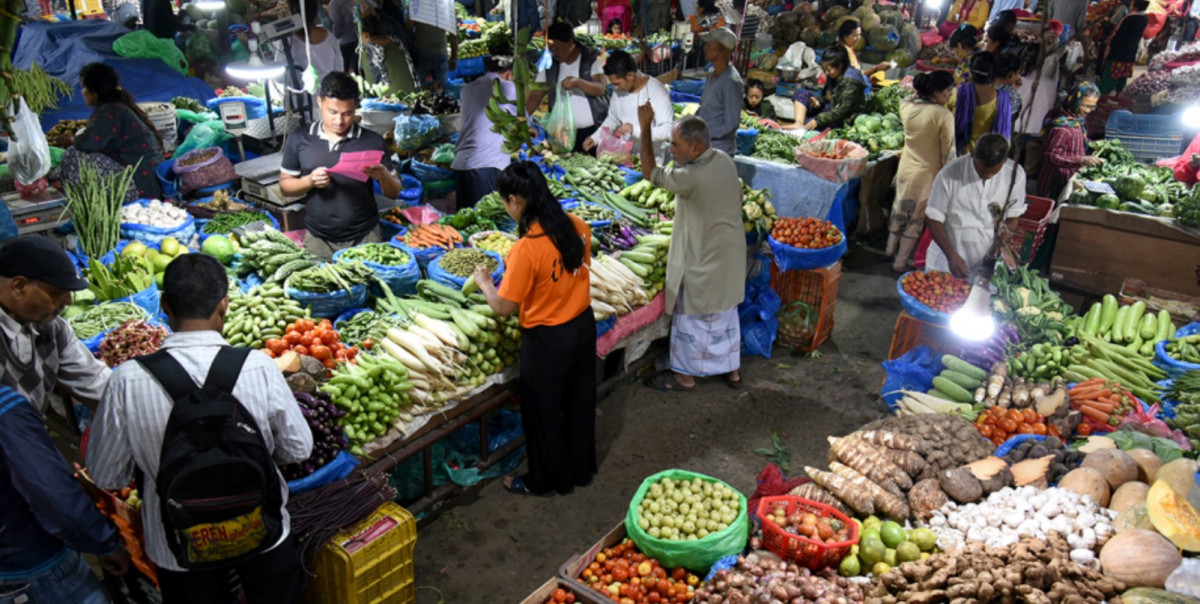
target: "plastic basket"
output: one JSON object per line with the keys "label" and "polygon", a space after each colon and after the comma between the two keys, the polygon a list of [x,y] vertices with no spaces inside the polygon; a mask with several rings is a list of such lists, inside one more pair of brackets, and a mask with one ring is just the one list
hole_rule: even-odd
{"label": "plastic basket", "polygon": [[607,592],[600,592],[606,587],[598,583],[590,585],[580,576],[603,550],[619,544],[629,536],[623,521],[607,533],[598,541],[582,553],[572,555],[568,560],[559,567],[558,574],[559,579],[569,585],[576,596],[576,602],[588,604],[612,602],[607,596]]}
{"label": "plastic basket", "polygon": [[1117,110],[1112,113],[1105,124],[1105,138],[1121,140],[1123,146],[1140,162],[1152,163],[1163,157],[1173,157],[1179,155],[1182,148],[1183,136],[1183,126],[1178,115],[1134,114],[1126,110]]}
{"label": "plastic basket", "polygon": [[[762,527],[762,536],[763,544],[766,549],[782,559],[795,562],[812,570],[817,570],[838,565],[850,550],[858,541],[858,525],[849,518],[827,505],[794,496],[784,496],[764,497],[760,502],[756,513]],[[784,506],[785,515],[796,513],[811,513],[820,518],[833,517],[848,526],[851,537],[847,542],[825,543],[786,531],[774,522],[766,519],[766,511],[771,510],[780,505]]]}
{"label": "plastic basket", "polygon": [[394,502],[385,502],[367,518],[347,530],[334,535],[317,556],[315,575],[309,582],[304,592],[304,602],[313,604],[333,602],[344,604],[393,603],[413,602],[415,598],[413,551],[417,540],[416,521],[412,514]]}
{"label": "plastic basket", "polygon": [[888,360],[893,360],[903,355],[917,346],[926,346],[946,354],[956,354],[959,342],[947,326],[919,320],[906,312],[902,311],[895,324],[892,341],[889,349]]}
{"label": "plastic basket", "polygon": [[161,186],[163,198],[177,198],[178,192],[178,180],[175,176],[173,170],[174,161],[171,158],[160,163],[156,168],[156,176]]}
{"label": "plastic basket", "polygon": [[899,298],[904,311],[920,321],[942,325],[947,325],[950,319],[950,314],[937,311],[922,302],[904,290],[903,284],[906,277],[914,271],[909,271],[900,276],[896,282],[896,287]]}
{"label": "plastic basket", "polygon": [[[809,270],[781,271],[773,262],[770,267],[771,287],[781,299],[780,326],[777,344],[804,352],[813,351],[828,340],[833,331],[838,285],[841,275],[841,261],[827,267]],[[802,302],[810,306],[816,314],[816,321],[809,317],[811,340],[807,336],[795,337],[787,328],[804,317],[788,314],[795,310],[788,308],[797,302]]]}
{"label": "plastic basket", "polygon": [[1095,110],[1084,119],[1088,138],[1094,140],[1103,139],[1105,135],[1106,124],[1113,113],[1118,110],[1130,110],[1135,103],[1130,99],[1114,95],[1101,96]]}
{"label": "plastic basket", "polygon": [[1024,264],[1029,263],[1036,254],[1039,247],[1044,241],[1046,229],[1054,206],[1053,200],[1045,198],[1026,195],[1027,209],[1025,213],[1018,221],[1018,229],[1009,235],[1009,243],[1016,254],[1019,263]]}
{"label": "plastic basket", "polygon": [[752,155],[754,151],[756,141],[759,130],[752,128],[748,129],[738,129],[736,135],[736,151],[738,155]]}
{"label": "plastic basket", "polygon": [[122,544],[129,554],[134,567],[151,581],[157,587],[158,583],[155,565],[149,558],[144,549],[145,538],[141,520],[140,510],[135,509],[109,491],[99,488],[77,464],[75,477],[100,511],[116,525]]}

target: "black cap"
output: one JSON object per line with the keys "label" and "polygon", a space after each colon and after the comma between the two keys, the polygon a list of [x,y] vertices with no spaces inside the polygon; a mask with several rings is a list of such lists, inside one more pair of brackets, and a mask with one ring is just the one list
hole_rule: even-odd
{"label": "black cap", "polygon": [[74,291],[87,289],[89,285],[86,279],[82,278],[74,263],[65,251],[53,241],[47,237],[39,235],[25,235],[12,240],[0,247],[0,277],[11,278],[21,276],[33,280],[37,280],[66,291]]}

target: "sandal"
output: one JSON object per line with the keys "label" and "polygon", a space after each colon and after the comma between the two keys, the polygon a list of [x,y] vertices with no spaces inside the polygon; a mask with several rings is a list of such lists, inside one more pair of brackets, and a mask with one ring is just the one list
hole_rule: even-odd
{"label": "sandal", "polygon": [[727,374],[723,378],[729,388],[737,390],[743,388],[743,380],[740,376],[737,380],[731,379],[732,372]]}
{"label": "sandal", "polygon": [[525,496],[542,497],[546,498],[553,497],[554,493],[536,494],[530,491],[525,483],[525,476],[519,475],[513,475],[510,482],[503,487],[511,493]]}
{"label": "sandal", "polygon": [[651,388],[665,392],[682,391],[689,391],[695,388],[695,386],[685,386],[679,383],[675,378],[673,372],[666,371],[646,379],[645,385]]}

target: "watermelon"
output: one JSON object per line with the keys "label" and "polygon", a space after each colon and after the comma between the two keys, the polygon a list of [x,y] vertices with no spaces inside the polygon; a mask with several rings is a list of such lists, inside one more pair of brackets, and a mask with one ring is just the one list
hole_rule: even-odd
{"label": "watermelon", "polygon": [[817,33],[820,34],[820,21],[813,15],[809,14],[805,14],[800,16],[796,24],[801,28],[801,30],[811,27],[817,28]]}
{"label": "watermelon", "polygon": [[833,29],[826,29],[820,33],[817,39],[815,48],[823,49],[831,46],[837,42],[837,32]]}
{"label": "watermelon", "polygon": [[1095,205],[1100,208],[1107,209],[1117,209],[1121,206],[1121,202],[1120,198],[1113,194],[1104,194],[1098,198]]}
{"label": "watermelon", "polygon": [[881,26],[881,19],[876,14],[872,13],[861,19],[860,18],[862,28],[864,32],[867,32]]}
{"label": "watermelon", "polygon": [[820,37],[821,33],[818,27],[813,26],[803,29],[800,33],[800,40],[804,42],[805,45],[811,48],[818,47],[818,38]]}
{"label": "watermelon", "polygon": [[1067,202],[1068,204],[1077,205],[1094,205],[1093,201],[1089,192],[1085,189],[1079,189],[1070,195]]}
{"label": "watermelon", "polygon": [[880,63],[886,59],[886,53],[876,49],[865,49],[858,53],[861,63],[875,64]]}

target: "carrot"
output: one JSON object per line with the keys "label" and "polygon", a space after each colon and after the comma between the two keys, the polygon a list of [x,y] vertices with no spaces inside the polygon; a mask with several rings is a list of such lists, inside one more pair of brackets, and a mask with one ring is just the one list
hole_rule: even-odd
{"label": "carrot", "polygon": [[1103,378],[1092,378],[1076,384],[1076,386],[1068,391],[1069,396],[1074,397],[1085,392],[1104,387],[1105,381]]}
{"label": "carrot", "polygon": [[1105,388],[1098,387],[1096,388],[1091,388],[1075,393],[1068,393],[1072,400],[1079,399],[1089,399],[1112,395],[1112,390]]}
{"label": "carrot", "polygon": [[1112,413],[1117,406],[1118,403],[1094,401],[1087,401],[1080,404],[1081,409],[1085,407],[1101,411],[1105,413]]}
{"label": "carrot", "polygon": [[1109,415],[1106,413],[1097,409],[1084,405],[1079,408],[1080,412],[1085,416],[1094,419],[1103,423],[1107,423],[1109,420]]}

